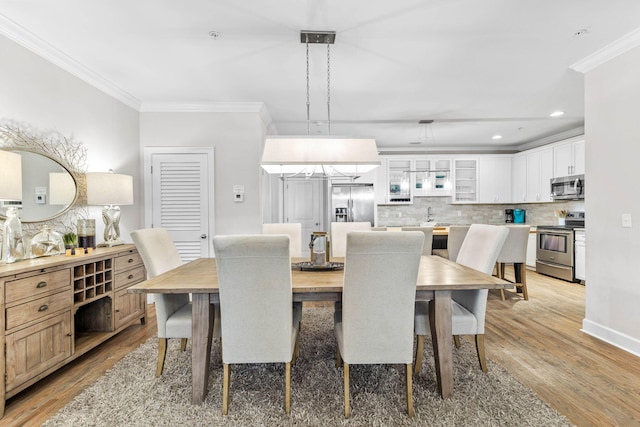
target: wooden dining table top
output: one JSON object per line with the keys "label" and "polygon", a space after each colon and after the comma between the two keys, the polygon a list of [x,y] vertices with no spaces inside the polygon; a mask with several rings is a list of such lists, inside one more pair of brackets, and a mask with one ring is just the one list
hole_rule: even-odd
{"label": "wooden dining table top", "polygon": [[[416,290],[423,291],[478,289],[506,289],[514,287],[511,283],[493,276],[488,275],[438,256],[427,256],[421,258]],[[129,292],[136,293],[218,293],[218,280],[215,258],[199,258],[167,272],[128,288]],[[302,271],[292,268],[292,293],[342,292],[344,274],[343,270],[316,271]],[[302,259],[294,259],[293,263]]]}

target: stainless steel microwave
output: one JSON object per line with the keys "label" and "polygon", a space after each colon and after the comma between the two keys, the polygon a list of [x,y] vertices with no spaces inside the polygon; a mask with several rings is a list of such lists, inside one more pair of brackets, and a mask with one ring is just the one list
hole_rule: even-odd
{"label": "stainless steel microwave", "polygon": [[584,186],[585,182],[584,175],[571,175],[573,176],[568,176],[551,179],[550,183],[551,187],[551,196],[553,200],[571,200],[584,199]]}

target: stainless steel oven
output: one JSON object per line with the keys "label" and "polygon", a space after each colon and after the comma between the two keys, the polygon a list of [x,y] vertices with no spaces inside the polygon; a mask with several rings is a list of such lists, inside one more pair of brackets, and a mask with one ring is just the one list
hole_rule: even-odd
{"label": "stainless steel oven", "polygon": [[569,281],[575,281],[574,233],[574,229],[580,227],[584,227],[584,212],[568,212],[565,226],[537,226],[536,264],[536,272]]}
{"label": "stainless steel oven", "polygon": [[538,226],[537,231],[536,272],[548,275],[570,281],[574,281],[574,233],[572,229],[553,227]]}

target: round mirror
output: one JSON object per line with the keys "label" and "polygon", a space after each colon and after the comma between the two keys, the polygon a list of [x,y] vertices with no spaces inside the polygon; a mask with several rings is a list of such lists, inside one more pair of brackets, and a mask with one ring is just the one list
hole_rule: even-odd
{"label": "round mirror", "polygon": [[6,207],[13,206],[17,208],[22,222],[37,222],[46,221],[59,216],[65,212],[72,206],[78,195],[78,186],[73,175],[62,165],[48,156],[38,153],[20,150],[10,150],[21,155],[22,163],[22,202],[16,202],[8,201],[0,202],[0,218],[5,218]]}

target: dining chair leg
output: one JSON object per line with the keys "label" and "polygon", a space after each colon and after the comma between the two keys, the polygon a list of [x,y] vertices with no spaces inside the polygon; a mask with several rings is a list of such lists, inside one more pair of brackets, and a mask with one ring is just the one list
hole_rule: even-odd
{"label": "dining chair leg", "polygon": [[524,263],[520,263],[519,268],[520,268],[521,282],[522,291],[524,300],[528,300],[529,299],[526,281],[526,264]]}
{"label": "dining chair leg", "polygon": [[158,338],[158,355],[157,366],[155,376],[158,377],[162,375],[166,353],[167,348],[167,344],[168,338]]}
{"label": "dining chair leg", "polygon": [[349,368],[349,364],[345,362],[344,365],[344,412],[345,418],[350,418],[350,401]]}
{"label": "dining chair leg", "polygon": [[300,328],[299,326],[298,333],[296,336],[296,338],[292,360],[291,364],[295,365],[299,356],[300,338]]}
{"label": "dining chair leg", "polygon": [[414,374],[418,374],[420,372],[422,364],[422,360],[424,351],[424,345],[425,337],[422,335],[418,335],[417,338],[416,351],[414,369]]}
{"label": "dining chair leg", "polygon": [[454,343],[456,348],[460,348],[461,344],[460,337],[459,335],[454,335],[453,337]]}
{"label": "dining chair leg", "polygon": [[188,339],[186,338],[182,338],[181,340],[181,344],[180,348],[182,352],[186,351],[186,348]]}
{"label": "dining chair leg", "polygon": [[229,364],[223,364],[223,379],[222,414],[226,416],[228,412],[229,396],[230,374],[230,368]]}
{"label": "dining chair leg", "polygon": [[291,385],[291,363],[287,362],[285,365],[285,411],[288,416],[290,413]]}
{"label": "dining chair leg", "polygon": [[479,361],[482,372],[487,372],[487,367],[485,353],[485,349],[484,334],[476,334],[475,337],[476,348]]}
{"label": "dining chair leg", "polygon": [[[504,279],[505,275],[505,263],[498,263],[499,267],[498,268],[498,276],[500,279]],[[500,289],[501,299],[503,301],[505,301],[505,293],[504,289]]]}
{"label": "dining chair leg", "polygon": [[413,400],[412,389],[412,364],[406,364],[406,376],[407,398],[407,409],[409,418],[414,416]]}

